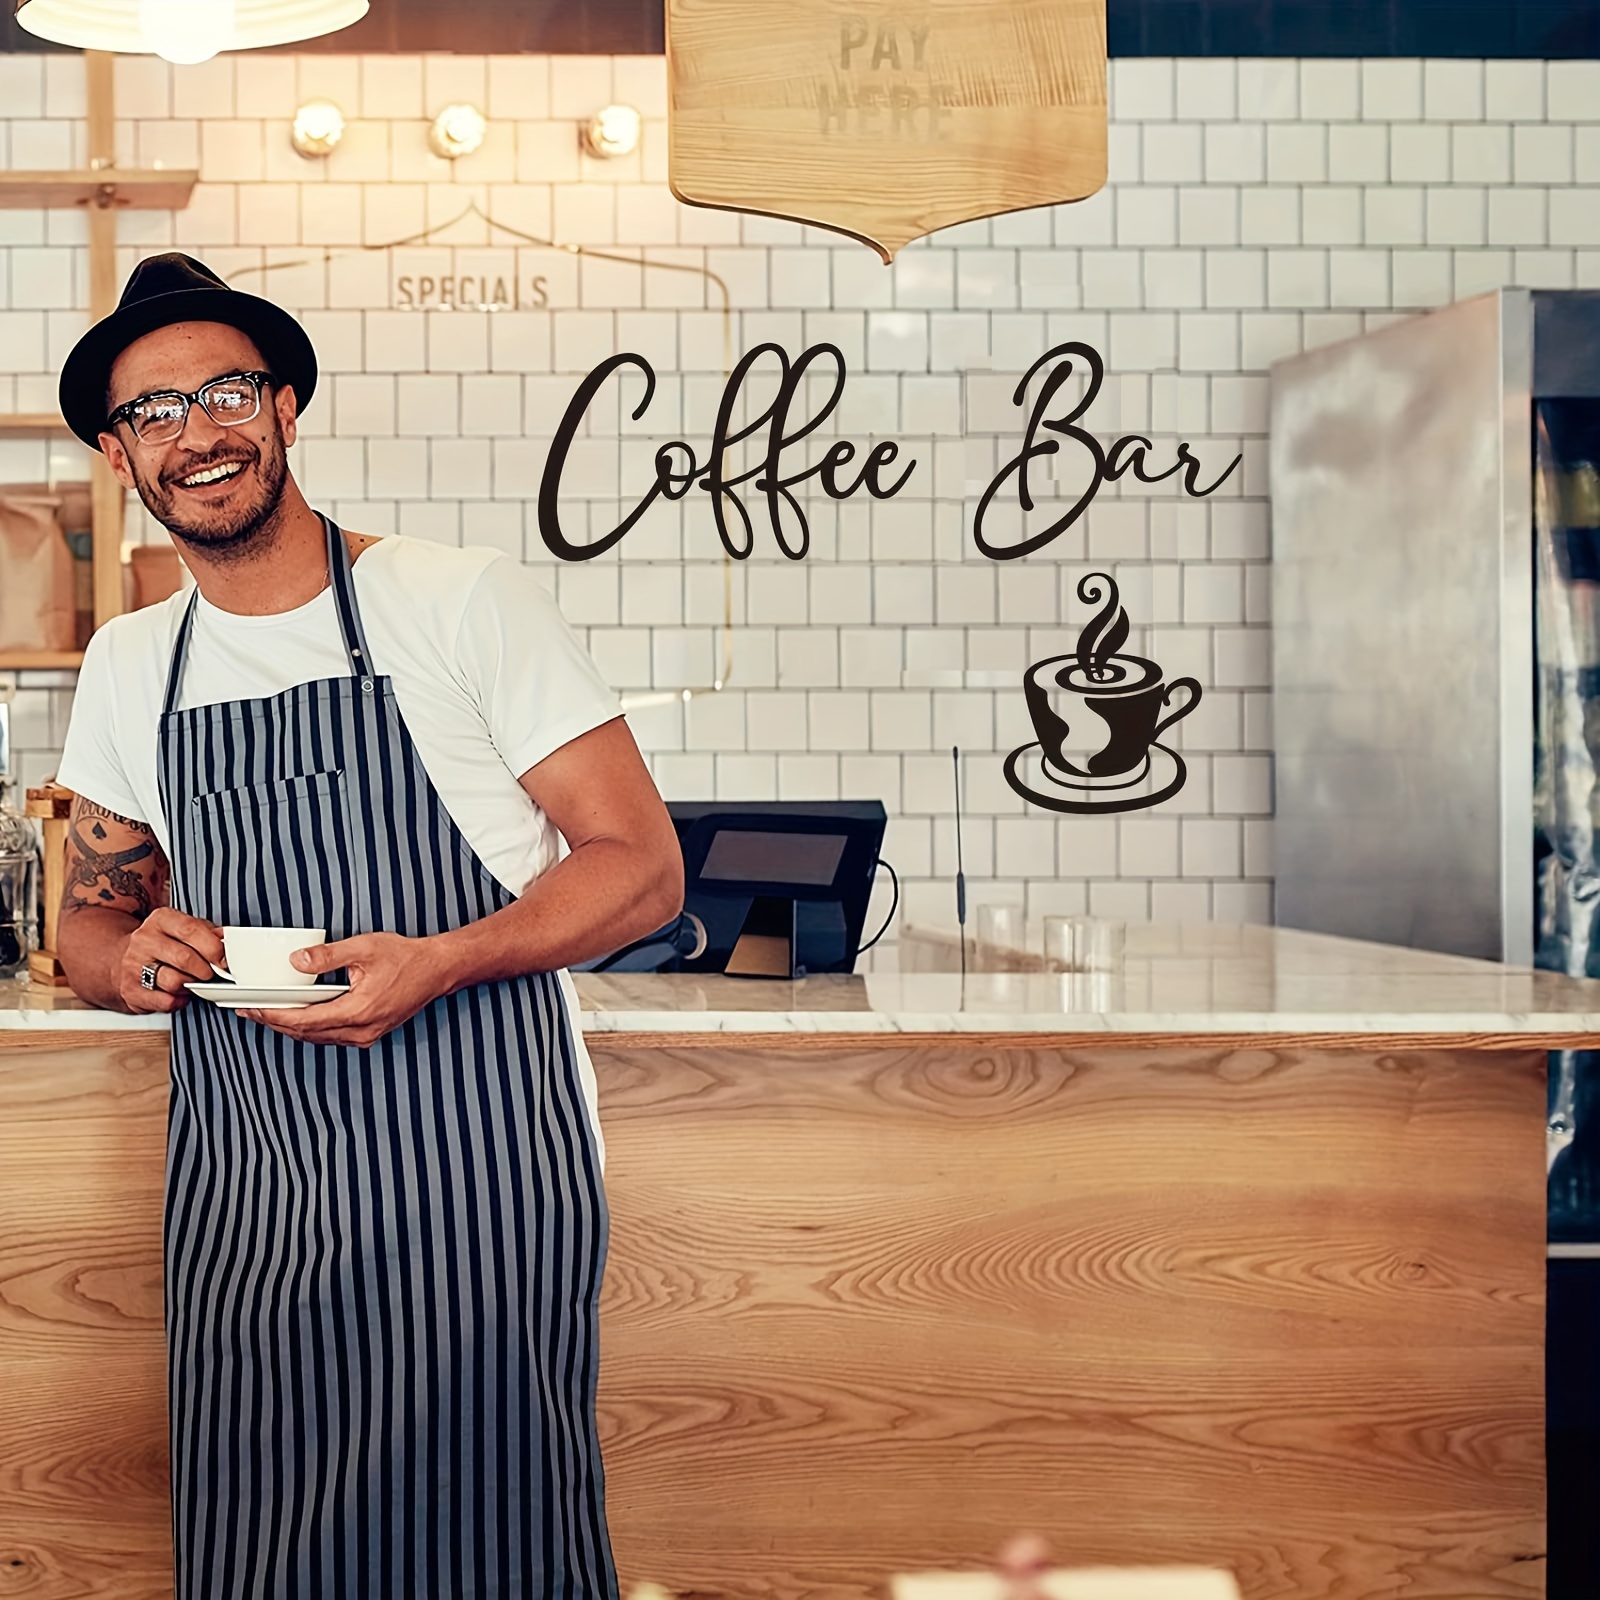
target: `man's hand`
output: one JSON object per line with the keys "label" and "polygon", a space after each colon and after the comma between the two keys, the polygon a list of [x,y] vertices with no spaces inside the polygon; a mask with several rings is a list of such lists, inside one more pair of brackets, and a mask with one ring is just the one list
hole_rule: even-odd
{"label": "man's hand", "polygon": [[342,968],[349,969],[350,992],[331,1000],[302,1008],[246,1010],[240,1014],[293,1038],[313,1043],[367,1047],[457,986],[446,954],[434,938],[415,939],[385,932],[361,935],[295,952],[291,962],[299,971],[319,974]]}
{"label": "man's hand", "polygon": [[[127,1010],[134,1013],[171,1012],[180,1008],[190,999],[184,987],[187,982],[215,980],[211,963],[223,961],[223,942],[218,927],[167,906],[155,909],[126,939],[116,966],[117,994]],[[143,988],[142,973],[146,964],[156,966],[156,989]]]}
{"label": "man's hand", "polygon": [[571,853],[529,885],[512,905],[460,928],[416,940],[386,933],[362,935],[295,954],[294,963],[302,972],[321,973],[344,967],[351,973],[351,991],[326,1003],[293,1009],[265,1009],[242,1013],[284,1034],[307,1042],[367,1047],[438,998],[469,986],[554,970],[616,948],[661,926],[677,914],[683,902],[683,862],[675,831],[624,720],[619,717],[565,744],[521,777],[522,788],[568,841]]}

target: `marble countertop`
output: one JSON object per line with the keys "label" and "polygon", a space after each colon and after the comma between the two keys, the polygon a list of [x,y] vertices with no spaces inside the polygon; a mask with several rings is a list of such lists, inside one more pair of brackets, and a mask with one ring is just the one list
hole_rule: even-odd
{"label": "marble countertop", "polygon": [[[689,975],[575,975],[588,1034],[669,1033],[1020,1033],[1102,1035],[1268,1035],[1592,1038],[1600,1046],[1600,980],[1578,980],[1459,958],[1274,929],[1193,925],[1129,927],[1123,968],[1116,974],[884,972],[792,982]],[[0,984],[0,1030],[162,1029],[166,1020],[107,1012],[25,985]]]}

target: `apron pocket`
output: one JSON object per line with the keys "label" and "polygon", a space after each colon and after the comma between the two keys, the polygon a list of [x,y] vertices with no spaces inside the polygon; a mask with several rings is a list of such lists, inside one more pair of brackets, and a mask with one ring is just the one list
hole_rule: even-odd
{"label": "apron pocket", "polygon": [[354,848],[345,775],[342,768],[211,792],[193,798],[201,882],[200,903],[192,912],[222,925],[324,927],[331,942],[354,933],[357,854]]}

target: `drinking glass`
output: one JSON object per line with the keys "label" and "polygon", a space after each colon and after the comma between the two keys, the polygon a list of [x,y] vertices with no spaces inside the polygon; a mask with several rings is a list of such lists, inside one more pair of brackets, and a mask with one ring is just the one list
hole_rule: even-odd
{"label": "drinking glass", "polygon": [[1107,972],[1063,972],[1057,978],[1060,988],[1060,1004],[1062,1012],[1068,1015],[1105,1014],[1117,1009],[1118,995],[1121,985],[1117,976]]}
{"label": "drinking glass", "polygon": [[977,909],[977,938],[980,945],[997,947],[1021,951],[1025,948],[1024,908],[1020,904],[1002,903],[981,905]]}
{"label": "drinking glass", "polygon": [[1114,972],[1121,969],[1124,950],[1125,928],[1123,923],[1104,919],[1078,916],[1047,916],[1044,920],[1044,954],[1057,970],[1071,973]]}

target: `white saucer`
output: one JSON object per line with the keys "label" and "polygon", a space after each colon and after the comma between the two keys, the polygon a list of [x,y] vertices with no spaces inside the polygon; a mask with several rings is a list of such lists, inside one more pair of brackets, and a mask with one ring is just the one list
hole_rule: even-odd
{"label": "white saucer", "polygon": [[262,1008],[285,1009],[298,1009],[325,1003],[347,992],[350,986],[343,984],[326,984],[252,987],[232,982],[191,982],[184,986],[189,992],[224,1009],[233,1010]]}

